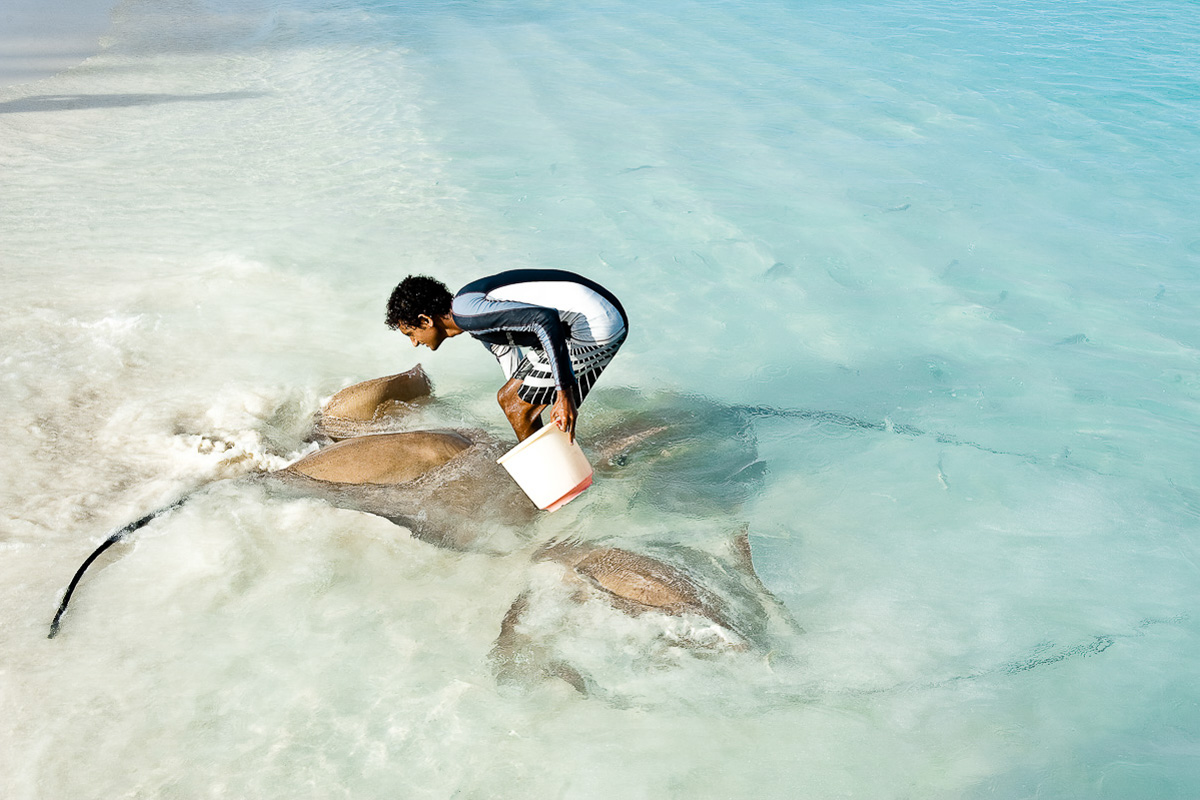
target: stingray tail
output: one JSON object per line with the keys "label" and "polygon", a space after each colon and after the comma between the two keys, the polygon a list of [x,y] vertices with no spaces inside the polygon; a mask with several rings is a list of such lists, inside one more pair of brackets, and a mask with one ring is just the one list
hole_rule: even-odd
{"label": "stingray tail", "polygon": [[169,512],[181,506],[192,494],[187,493],[171,503],[132,522],[112,533],[83,563],[75,574],[64,594],[59,607],[50,626],[48,638],[54,638],[59,630],[62,618],[66,611],[74,590],[88,568],[99,556],[112,546],[149,523],[156,518]]}

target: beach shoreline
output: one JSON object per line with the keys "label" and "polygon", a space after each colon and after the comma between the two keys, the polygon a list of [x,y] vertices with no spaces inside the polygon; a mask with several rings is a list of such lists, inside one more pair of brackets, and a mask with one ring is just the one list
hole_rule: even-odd
{"label": "beach shoreline", "polygon": [[101,51],[100,39],[112,24],[112,13],[118,0],[44,0],[8,0],[0,14],[0,89],[42,80],[78,65]]}

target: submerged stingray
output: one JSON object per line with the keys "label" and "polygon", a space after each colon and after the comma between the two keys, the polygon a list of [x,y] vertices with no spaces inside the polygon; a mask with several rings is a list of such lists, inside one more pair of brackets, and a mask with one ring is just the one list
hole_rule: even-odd
{"label": "submerged stingray", "polygon": [[[279,494],[320,498],[335,506],[378,515],[408,529],[415,537],[448,549],[493,552],[497,532],[526,527],[533,519],[537,510],[495,461],[505,449],[502,443],[480,430],[458,430],[376,434],[333,444],[277,471],[240,480],[266,482]],[[66,590],[51,625],[49,638],[55,637],[74,590],[89,567],[103,552],[143,527],[185,504],[194,491],[112,533],[81,565]]]}
{"label": "submerged stingray", "polygon": [[537,509],[496,461],[509,447],[480,429],[459,429],[372,435],[340,442],[318,451],[285,468],[262,477],[282,493],[321,498],[333,505],[380,516],[410,530],[414,537],[448,549],[496,553],[491,541],[497,531],[525,528],[536,518]]}
{"label": "submerged stingray", "polygon": [[[455,550],[487,549],[497,529],[524,528],[534,519],[537,510],[495,461],[506,449],[503,443],[479,429],[373,433],[337,442],[302,458],[281,470],[241,479],[267,482],[276,493],[318,497],[336,506],[378,515],[409,529],[415,537]],[[407,372],[360,383],[338,393],[326,404],[318,420],[318,429],[332,421],[342,436],[358,430],[356,424],[376,429],[396,403],[408,403],[429,395],[431,387],[420,365]],[[194,491],[112,533],[81,565],[66,590],[50,627],[50,639],[56,635],[74,590],[90,565],[107,549],[153,521],[182,506]]]}
{"label": "submerged stingray", "polygon": [[[409,529],[416,538],[450,549],[495,553],[496,530],[514,532],[519,543],[539,512],[496,461],[507,445],[479,429],[435,430],[383,433],[396,414],[429,397],[431,386],[419,365],[408,372],[357,384],[335,395],[322,409],[316,428],[337,441],[278,471],[245,479],[268,482],[276,492],[323,499],[331,504],[381,516]],[[544,547],[534,557],[534,563],[554,562],[565,568],[564,578],[575,587],[577,601],[598,595],[620,612],[637,616],[648,612],[701,617],[726,631],[730,648],[763,648],[769,621],[787,616],[754,573],[744,532],[729,558],[720,560],[684,547],[668,546],[654,556],[618,547],[590,545],[577,540]],[[712,422],[710,404],[680,417],[680,405],[624,420],[599,439],[600,471],[613,469],[652,453],[668,469],[699,465],[694,427]],[[512,677],[514,664],[537,661],[538,642],[519,630],[528,592],[517,599],[503,621],[492,657],[501,676]],[[723,458],[710,456],[702,466],[706,474],[725,469],[723,502],[737,504],[744,492],[745,464],[754,463],[753,447],[746,449],[746,436],[738,436]],[[76,585],[96,558],[115,543],[186,502],[187,496],[114,532],[79,568],[64,595],[49,634],[55,636]],[[582,678],[568,666],[538,668],[540,673],[564,678],[582,690]],[[671,438],[672,421],[678,434]]]}
{"label": "submerged stingray", "polygon": [[[702,651],[756,651],[769,656],[778,637],[802,632],[787,610],[760,581],[754,569],[747,535],[744,531],[732,539],[731,551],[720,557],[675,543],[646,549],[661,551],[651,555],[622,548],[571,541],[554,543],[541,549],[534,560],[561,566],[561,583],[577,604],[597,600],[617,612],[637,617],[656,614],[694,620],[705,629],[694,636],[664,627],[662,635],[671,637],[670,644]],[[558,653],[552,641],[559,632],[538,630],[535,589],[527,589],[514,601],[503,621],[490,656],[499,679],[506,682],[530,683],[546,678],[561,678],[582,693],[588,693],[593,683],[572,660]]]}

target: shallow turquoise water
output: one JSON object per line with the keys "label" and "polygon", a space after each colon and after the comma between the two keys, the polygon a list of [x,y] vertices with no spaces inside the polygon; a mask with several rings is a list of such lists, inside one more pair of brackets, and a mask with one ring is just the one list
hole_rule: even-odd
{"label": "shallow turquoise water", "polygon": [[[1197,573],[1200,233],[1193,222],[1200,148],[1200,27],[1189,3],[412,3],[143,2],[119,5],[104,53],[68,73],[0,93],[3,420],[3,685],[8,797],[114,796],[709,797],[1191,797],[1197,792]],[[196,484],[281,465],[305,450],[310,413],[338,387],[415,364],[415,352],[381,325],[383,299],[401,275],[424,270],[456,286],[486,271],[521,266],[572,267],[612,287],[634,317],[633,334],[590,404],[595,428],[656,404],[705,427],[667,472],[641,461],[537,528],[537,538],[565,534],[647,548],[719,549],[745,523],[761,577],[807,631],[774,660],[739,653],[708,660],[666,648],[650,623],[578,610],[544,623],[560,650],[588,668],[605,691],[588,700],[556,685],[516,694],[497,687],[485,657],[511,599],[529,585],[552,605],[552,581],[522,560],[439,552],[374,518],[221,483],[91,577],[60,640],[40,638],[67,576],[104,533]],[[481,348],[457,343],[423,359],[443,400],[421,422],[502,429],[491,399],[499,375]],[[753,440],[761,481],[732,480]]]}

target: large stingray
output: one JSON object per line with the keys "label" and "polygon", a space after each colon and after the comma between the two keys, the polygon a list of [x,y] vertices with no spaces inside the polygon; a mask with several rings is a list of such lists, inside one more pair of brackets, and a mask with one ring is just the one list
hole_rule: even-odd
{"label": "large stingray", "polygon": [[[450,549],[495,552],[496,530],[527,531],[539,513],[496,461],[507,445],[479,429],[385,432],[399,413],[428,398],[432,387],[419,365],[408,372],[357,384],[335,395],[318,415],[317,430],[336,441],[282,469],[253,479],[267,481],[279,492],[322,498],[332,504],[381,516],[406,527],[419,539]],[[557,564],[578,602],[599,598],[618,612],[635,615],[652,613],[703,618],[727,633],[722,639],[731,649],[767,648],[769,620],[791,619],[756,578],[744,530],[723,560],[684,546],[659,547],[653,555],[610,544],[589,543],[580,539],[543,546],[534,553],[532,564]],[[600,472],[619,470],[649,451],[666,468],[686,466],[696,445],[685,414],[674,407],[661,414],[628,415],[597,437],[596,462]],[[503,621],[492,657],[501,678],[561,677],[583,691],[586,680],[568,665],[544,658],[538,642],[521,622],[531,594],[528,590],[516,599]],[[90,564],[109,547],[185,501],[185,497],[114,532],[81,566],[64,594],[49,635],[55,636],[75,587]],[[725,492],[761,473],[751,468],[753,453],[743,453],[734,442],[734,457],[723,460],[731,474],[720,482]],[[673,426],[680,435],[666,436]]]}
{"label": "large stingray", "polygon": [[[748,538],[744,530],[732,538],[721,556],[676,543],[642,545],[643,553],[605,544],[591,544],[575,540],[556,542],[542,548],[532,560],[557,567],[557,576],[572,603],[596,602],[629,616],[658,615],[702,622],[699,634],[693,626],[660,625],[661,635],[673,645],[706,652],[753,650],[769,656],[780,637],[802,632],[789,613],[762,584],[754,570]],[[502,682],[528,684],[549,678],[559,678],[585,694],[595,683],[579,666],[555,651],[555,633],[540,629],[536,618],[544,615],[534,605],[545,602],[545,594],[531,584],[513,603],[504,618],[490,657],[498,677]]]}
{"label": "large stingray", "polygon": [[[505,449],[502,443],[482,430],[467,429],[369,434],[332,443],[282,469],[240,480],[267,481],[277,493],[319,497],[337,506],[375,514],[408,528],[416,537],[450,549],[487,549],[488,535],[498,528],[527,526],[537,511],[495,461]],[[339,437],[380,427],[397,404],[408,404],[430,395],[431,386],[420,365],[406,372],[357,384],[338,393],[326,404],[318,418],[318,432],[333,428]],[[75,588],[90,565],[109,548],[151,522],[185,504],[192,492],[112,533],[83,563],[66,589],[48,635],[55,637]]]}

